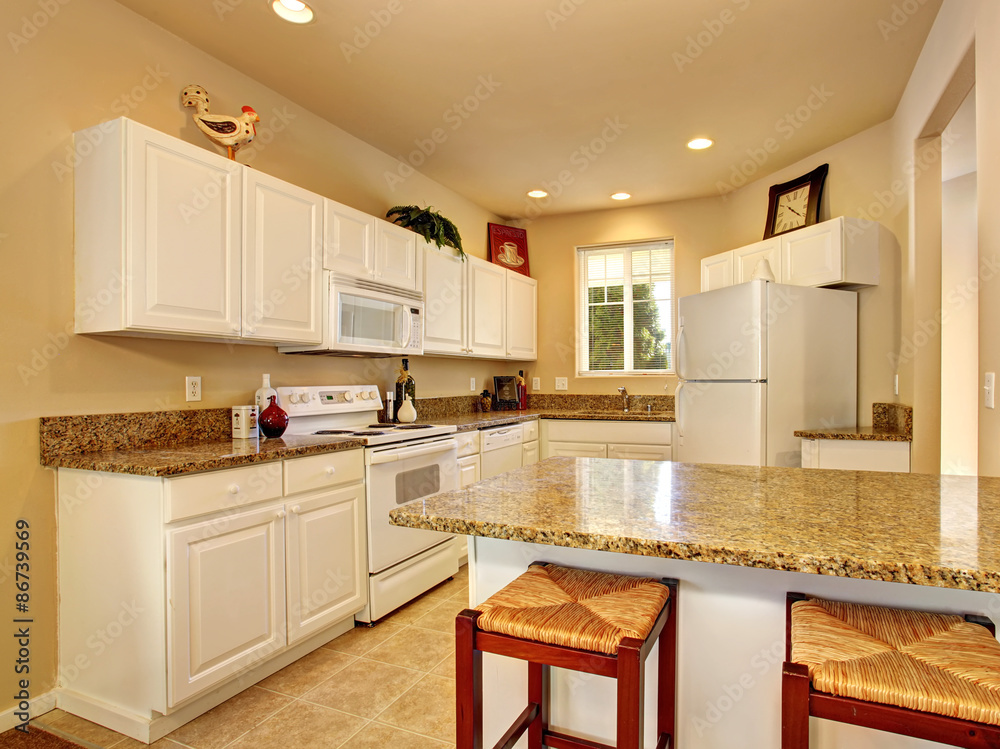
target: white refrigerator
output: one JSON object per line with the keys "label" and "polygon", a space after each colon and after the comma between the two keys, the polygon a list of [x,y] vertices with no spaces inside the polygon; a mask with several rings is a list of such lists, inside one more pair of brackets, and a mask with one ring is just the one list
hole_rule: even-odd
{"label": "white refrigerator", "polygon": [[682,462],[797,467],[801,465],[801,440],[793,435],[794,430],[856,426],[857,405],[857,296],[855,292],[754,281],[685,297],[679,299],[676,369],[680,381],[675,393],[676,431],[675,459]]}

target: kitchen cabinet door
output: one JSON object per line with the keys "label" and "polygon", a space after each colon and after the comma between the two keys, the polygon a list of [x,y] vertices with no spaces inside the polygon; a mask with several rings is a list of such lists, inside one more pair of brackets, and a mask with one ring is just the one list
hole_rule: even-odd
{"label": "kitchen cabinet door", "polygon": [[506,324],[507,358],[520,360],[537,360],[537,281],[514,271],[506,270]]}
{"label": "kitchen cabinet door", "polygon": [[424,353],[466,355],[471,352],[468,345],[467,316],[466,310],[469,301],[467,277],[467,264],[455,252],[426,245],[423,254],[424,270],[423,275],[425,312]]}
{"label": "kitchen cabinet door", "polygon": [[608,457],[606,444],[602,443],[555,442],[550,441],[548,444],[548,453],[547,457],[579,457],[602,458]]}
{"label": "kitchen cabinet door", "polygon": [[364,486],[360,484],[344,489],[303,495],[299,498],[290,497],[286,505],[287,629],[289,644],[360,611],[367,602],[367,559],[364,513]]}
{"label": "kitchen cabinet door", "polygon": [[832,220],[797,230],[781,236],[781,250],[784,281],[792,285],[819,286],[838,282],[842,279],[843,245],[842,221]]}
{"label": "kitchen cabinet door", "polygon": [[420,282],[416,252],[418,235],[410,230],[381,219],[375,219],[375,280],[384,284],[416,291],[420,289]]}
{"label": "kitchen cabinet door", "polygon": [[734,283],[739,284],[752,280],[753,274],[759,262],[767,259],[775,281],[782,282],[781,249],[780,237],[773,237],[766,240],[733,250]]}
{"label": "kitchen cabinet door", "polygon": [[242,333],[245,338],[285,343],[316,344],[322,340],[322,225],[323,197],[255,170],[247,169],[246,173],[245,248],[243,263],[243,314]]}
{"label": "kitchen cabinet door", "polygon": [[[125,289],[125,321],[110,328],[228,336],[240,335],[240,292],[242,232],[242,165],[213,153],[132,122],[118,120],[119,133],[105,134],[104,148],[119,151],[124,146],[125,172],[102,171],[102,153],[90,165],[85,158],[76,176],[78,218],[95,200],[124,206],[124,217],[102,216],[109,208],[102,207],[77,226],[78,290],[78,301],[94,295],[99,303],[111,290]],[[112,273],[122,252],[122,238],[125,243],[124,279],[111,285]],[[115,241],[123,217],[127,235]],[[94,332],[95,328],[85,322],[79,332]],[[127,133],[125,144],[117,137]],[[125,191],[123,203],[115,200]]]}
{"label": "kitchen cabinet door", "polygon": [[507,270],[500,266],[477,258],[467,257],[470,301],[469,306],[469,345],[474,355],[492,358],[506,358],[506,290]]}
{"label": "kitchen cabinet door", "polygon": [[222,513],[209,520],[167,532],[167,587],[169,598],[167,626],[168,658],[168,704],[172,706],[225,680],[237,672],[285,646],[284,511],[273,507],[241,513]]}
{"label": "kitchen cabinet door", "polygon": [[607,457],[615,459],[666,461],[671,460],[671,445],[614,444],[607,444]]}
{"label": "kitchen cabinet door", "polygon": [[481,464],[480,455],[476,455],[458,458],[458,471],[459,485],[462,489],[479,481],[481,477]]}
{"label": "kitchen cabinet door", "polygon": [[539,443],[538,440],[522,444],[522,466],[526,466],[538,462],[539,458]]}
{"label": "kitchen cabinet door", "polygon": [[734,260],[733,251],[729,251],[701,259],[701,292],[709,291],[733,285],[734,281]]}
{"label": "kitchen cabinet door", "polygon": [[375,217],[334,201],[327,198],[324,202],[324,268],[341,274],[359,278],[372,278],[375,270],[374,249]]}

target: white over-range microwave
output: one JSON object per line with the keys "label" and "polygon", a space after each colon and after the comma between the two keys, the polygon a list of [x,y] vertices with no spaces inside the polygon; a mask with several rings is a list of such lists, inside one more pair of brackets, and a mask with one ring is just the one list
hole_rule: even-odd
{"label": "white over-range microwave", "polygon": [[380,357],[422,354],[424,304],[422,294],[418,292],[336,274],[325,270],[323,341],[319,345],[278,347],[282,353]]}

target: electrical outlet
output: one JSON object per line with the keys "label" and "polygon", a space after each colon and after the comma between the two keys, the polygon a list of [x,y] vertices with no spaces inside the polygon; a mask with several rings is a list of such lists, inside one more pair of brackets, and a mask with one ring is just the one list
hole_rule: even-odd
{"label": "electrical outlet", "polygon": [[186,401],[202,401],[202,381],[200,376],[189,376],[185,378],[185,385]]}
{"label": "electrical outlet", "polygon": [[894,395],[899,395],[899,378],[898,374],[894,374]]}
{"label": "electrical outlet", "polygon": [[555,391],[564,391],[568,390],[568,379],[565,377],[555,377]]}
{"label": "electrical outlet", "polygon": [[540,377],[532,377],[532,391],[539,391],[541,388]]}
{"label": "electrical outlet", "polygon": [[470,391],[473,392],[477,392],[476,378],[471,376],[470,381]]}
{"label": "electrical outlet", "polygon": [[995,372],[985,372],[985,387],[984,385],[985,400],[984,404],[986,408],[991,409],[995,408]]}

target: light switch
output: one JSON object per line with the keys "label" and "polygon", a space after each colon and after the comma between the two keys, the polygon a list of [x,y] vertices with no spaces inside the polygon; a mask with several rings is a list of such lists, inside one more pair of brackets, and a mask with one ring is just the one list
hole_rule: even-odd
{"label": "light switch", "polygon": [[984,388],[985,394],[985,407],[991,409],[995,408],[995,372],[987,372],[985,375],[985,384]]}
{"label": "light switch", "polygon": [[555,377],[555,391],[564,391],[568,390],[568,379],[565,377]]}
{"label": "light switch", "polygon": [[539,391],[541,388],[540,381],[540,377],[532,377],[532,391]]}
{"label": "light switch", "polygon": [[477,392],[476,378],[471,376],[470,381],[470,391],[473,392]]}

